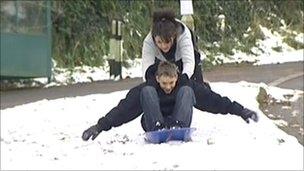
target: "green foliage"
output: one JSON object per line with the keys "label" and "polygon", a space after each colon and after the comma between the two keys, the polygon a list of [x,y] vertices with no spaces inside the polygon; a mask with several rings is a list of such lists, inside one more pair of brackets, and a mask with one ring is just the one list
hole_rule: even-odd
{"label": "green foliage", "polygon": [[261,23],[257,22],[252,22],[251,27],[250,25],[251,30],[247,31],[246,31],[244,35],[247,35],[242,37],[241,36],[240,43],[236,48],[236,49],[250,54],[255,55],[251,50],[252,48],[256,46],[256,41],[259,40],[264,40],[264,35],[260,29],[259,24]]}
{"label": "green foliage", "polygon": [[53,51],[54,57],[58,62],[58,66],[72,67],[82,65],[101,65],[103,60],[102,61],[102,56],[107,53],[108,48],[107,33],[107,27],[105,27],[107,22],[106,14],[100,13],[97,8],[98,4],[97,1],[54,1],[53,6]]}
{"label": "green foliage", "polygon": [[[178,18],[180,18],[179,11],[179,0],[169,0],[165,1],[159,0],[144,1],[132,0],[91,0],[73,1],[64,0],[60,1],[53,1],[52,15],[53,25],[53,54],[59,66],[72,67],[83,65],[100,66],[106,62],[105,56],[109,53],[109,43],[111,27],[111,19],[116,18],[123,19],[124,23],[123,30],[123,64],[127,66],[126,59],[133,59],[141,57],[141,50],[143,41],[145,37],[150,30],[151,24],[151,17],[154,10],[160,8],[170,8],[175,10]],[[199,48],[204,51],[208,51],[206,66],[207,68],[215,60],[213,56],[220,52],[226,55],[231,55],[234,48],[251,54],[251,48],[256,46],[256,40],[265,38],[258,25],[262,25],[277,31],[283,26],[282,20],[284,20],[287,28],[299,32],[303,32],[303,0],[269,0],[265,1],[257,0],[235,0],[231,1],[223,0],[205,0],[207,1],[193,0],[194,14],[194,19],[196,28],[195,32],[199,37]],[[292,36],[284,38],[284,42],[296,48],[303,48],[303,43],[302,45],[295,41]],[[221,14],[225,16],[225,27],[224,31],[220,29],[219,16]]]}
{"label": "green foliage", "polygon": [[234,52],[233,54],[232,49],[236,46],[236,42],[231,39],[224,39],[222,42],[222,43],[219,48],[219,51],[225,54],[230,55],[234,55]]}
{"label": "green foliage", "polygon": [[277,52],[282,52],[282,46],[275,46],[277,47],[272,47],[273,50]]}
{"label": "green foliage", "polygon": [[125,24],[124,23],[123,38],[123,47],[125,50],[123,53],[123,58],[126,59],[130,58],[131,59],[137,58],[139,57],[139,53],[137,52],[141,52],[141,47],[144,39],[149,30],[149,27],[151,15],[152,11],[150,11],[150,7],[152,6],[150,1],[143,1],[145,2],[137,1],[132,1],[129,8],[134,9],[138,9],[136,10],[128,11],[124,18]]}
{"label": "green foliage", "polygon": [[290,46],[291,47],[292,47],[297,50],[300,49],[304,49],[304,45],[303,42],[299,42],[294,39],[295,38],[289,37],[287,37],[283,39],[283,43],[284,42]]}

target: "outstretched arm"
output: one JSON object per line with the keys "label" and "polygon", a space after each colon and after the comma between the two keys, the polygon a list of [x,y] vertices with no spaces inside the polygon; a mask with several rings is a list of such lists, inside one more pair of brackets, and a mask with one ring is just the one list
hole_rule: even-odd
{"label": "outstretched arm", "polygon": [[224,97],[220,95],[205,87],[201,84],[191,80],[191,85],[194,91],[196,98],[196,104],[194,107],[202,111],[205,111],[216,114],[220,113],[221,114],[226,114],[228,113],[242,117],[248,124],[250,118],[256,122],[258,121],[258,117],[257,113],[249,109],[243,107],[242,105],[235,101],[232,102],[228,97]]}
{"label": "outstretched arm", "polygon": [[133,88],[127,93],[126,97],[119,102],[118,105],[111,110],[103,117],[98,120],[97,124],[92,126],[83,132],[82,139],[86,141],[91,138],[92,138],[93,141],[102,131],[107,131],[111,129],[113,127],[117,127],[132,120],[136,118],[142,114],[142,109],[140,103],[140,92],[145,83],[143,83]]}

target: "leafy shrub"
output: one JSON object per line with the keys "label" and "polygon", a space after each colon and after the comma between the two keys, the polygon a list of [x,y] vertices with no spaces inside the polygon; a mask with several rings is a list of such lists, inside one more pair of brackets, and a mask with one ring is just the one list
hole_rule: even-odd
{"label": "leafy shrub", "polygon": [[[124,21],[123,32],[123,60],[141,58],[141,50],[143,41],[150,28],[151,22],[151,17],[154,10],[158,8],[173,8],[179,19],[179,0],[174,0],[162,1],[158,0],[150,1],[126,0],[107,0],[97,1],[93,0],[73,1],[53,1],[52,15],[53,25],[53,58],[57,61],[59,66],[68,67],[73,67],[81,65],[100,66],[105,63],[107,54],[109,53],[109,41],[111,34],[111,20],[118,17]],[[222,53],[231,55],[234,49],[238,49],[251,54],[251,48],[256,46],[256,41],[263,38],[259,25],[265,26],[274,30],[278,30],[283,26],[282,21],[283,19],[289,29],[294,29],[298,32],[303,32],[303,26],[304,22],[303,13],[303,0],[297,0],[288,1],[284,0],[266,0],[268,1],[254,0],[249,1],[239,0],[230,1],[224,0],[216,0],[212,1],[193,1],[194,13],[193,17],[195,22],[195,31],[199,38],[198,46],[202,50],[208,52],[206,63],[212,64],[215,54]],[[303,48],[303,44],[293,40],[294,37],[287,37],[283,41],[296,49]],[[219,28],[219,15],[225,15],[225,24],[224,31]],[[215,47],[214,43],[220,45]],[[124,65],[128,64],[123,61]]]}

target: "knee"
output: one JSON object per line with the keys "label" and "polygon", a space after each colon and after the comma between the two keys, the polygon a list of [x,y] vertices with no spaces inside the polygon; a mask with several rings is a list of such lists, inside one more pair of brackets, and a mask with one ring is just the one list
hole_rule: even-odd
{"label": "knee", "polygon": [[156,89],[152,86],[146,86],[142,88],[141,93],[143,95],[151,94],[156,93]]}
{"label": "knee", "polygon": [[194,92],[192,88],[188,86],[182,86],[179,91],[178,94],[178,98],[183,99],[192,99],[193,104],[196,104],[196,98]]}
{"label": "knee", "polygon": [[182,86],[179,91],[180,94],[188,96],[193,96],[194,94],[193,89],[191,87],[187,86]]}

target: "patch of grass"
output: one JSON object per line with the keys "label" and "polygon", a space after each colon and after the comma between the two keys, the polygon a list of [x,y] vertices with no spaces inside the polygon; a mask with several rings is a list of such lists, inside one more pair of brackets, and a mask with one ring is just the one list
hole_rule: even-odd
{"label": "patch of grass", "polygon": [[265,36],[261,30],[259,26],[259,22],[257,21],[254,23],[253,23],[251,27],[252,29],[251,31],[247,32],[248,37],[242,37],[240,41],[241,45],[238,46],[237,49],[240,50],[245,53],[253,55],[257,55],[256,54],[252,52],[252,48],[257,46],[256,45],[257,40],[264,40],[265,38]]}
{"label": "patch of grass", "polygon": [[204,71],[210,71],[214,66],[212,62],[214,61],[214,57],[210,55],[206,56],[208,57],[203,61],[202,67]]}
{"label": "patch of grass", "polygon": [[225,39],[221,44],[219,48],[219,52],[220,52],[227,55],[234,55],[233,51],[232,51],[236,44],[233,40]]}
{"label": "patch of grass", "polygon": [[294,37],[288,36],[289,37],[285,37],[283,40],[283,42],[284,42],[290,46],[291,47],[292,47],[297,50],[300,49],[304,49],[304,44],[295,40]]}
{"label": "patch of grass", "polygon": [[259,92],[256,98],[256,99],[259,104],[260,108],[262,108],[268,105],[270,97],[269,96],[267,93],[267,91],[262,87],[260,87],[259,90]]}
{"label": "patch of grass", "polygon": [[276,47],[272,47],[273,50],[277,52],[282,52],[282,46],[278,46]]}

